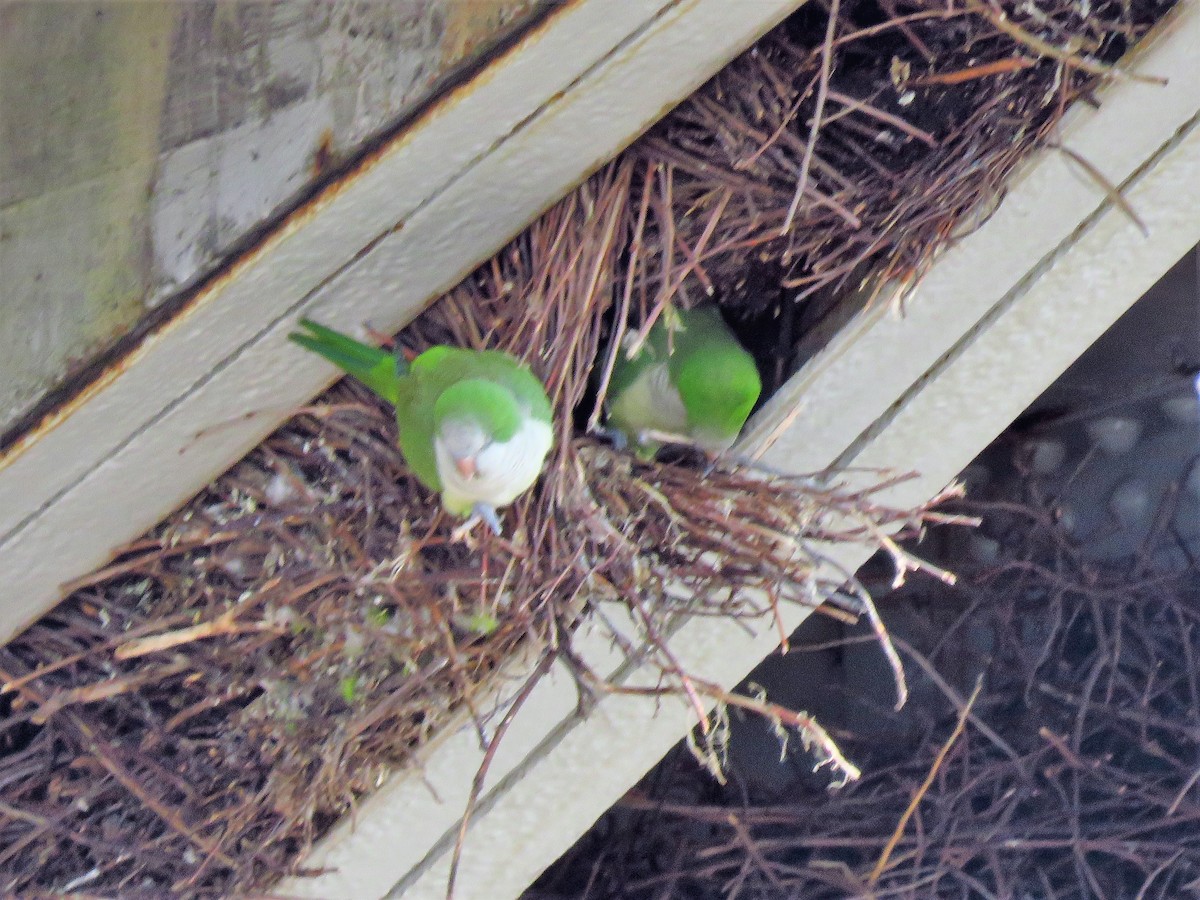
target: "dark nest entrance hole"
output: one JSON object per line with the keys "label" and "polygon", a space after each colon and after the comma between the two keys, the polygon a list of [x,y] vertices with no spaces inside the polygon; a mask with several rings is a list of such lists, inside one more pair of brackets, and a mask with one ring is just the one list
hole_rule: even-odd
{"label": "dark nest entrance hole", "polygon": [[[968,229],[996,202],[1014,165],[1047,139],[1069,104],[1087,101],[1112,64],[1170,6],[1169,2],[1050,4],[813,3],[769,35],[435,305],[401,336],[414,348],[438,342],[506,348],[527,359],[549,385],[560,439],[540,486],[507,511],[505,536],[455,544],[450,523],[401,466],[388,413],[361,390],[342,383],[105,569],[77,582],[69,599],[0,652],[3,717],[0,726],[0,892],[84,891],[107,895],[223,897],[264,887],[295,870],[305,849],[433,731],[469,717],[485,722],[498,704],[489,679],[510,661],[569,650],[572,624],[591,607],[620,602],[652,636],[681,615],[771,616],[754,591],[781,603],[837,588],[790,548],[807,540],[872,541],[873,528],[920,524],[926,512],[881,509],[868,493],[763,482],[732,469],[637,464],[572,429],[572,416],[586,415],[591,372],[612,326],[641,327],[666,305],[714,297],[754,351],[770,390],[794,371],[816,344],[811,337],[886,283],[915,283],[937,249]],[[672,690],[683,688],[665,648],[651,638],[638,652]],[[673,583],[692,594],[683,605],[665,588]],[[579,672],[585,693],[605,689]]]}

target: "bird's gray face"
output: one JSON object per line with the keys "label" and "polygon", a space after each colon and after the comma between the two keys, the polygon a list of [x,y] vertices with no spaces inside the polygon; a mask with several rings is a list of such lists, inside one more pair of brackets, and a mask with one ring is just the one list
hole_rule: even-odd
{"label": "bird's gray face", "polygon": [[448,419],[442,423],[437,435],[436,440],[445,450],[464,479],[471,479],[476,476],[478,456],[491,444],[490,437],[478,421],[470,419]]}

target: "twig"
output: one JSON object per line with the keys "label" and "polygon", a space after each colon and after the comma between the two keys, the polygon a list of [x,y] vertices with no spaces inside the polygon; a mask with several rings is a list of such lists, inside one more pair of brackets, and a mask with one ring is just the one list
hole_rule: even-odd
{"label": "twig", "polygon": [[940,145],[935,137],[928,132],[909,123],[902,118],[873,106],[865,100],[853,97],[830,89],[827,94],[830,99],[843,105],[843,110],[826,118],[826,125],[844,116],[857,112],[861,112],[886,124],[891,125],[906,134],[920,141],[930,148],[936,148]]}
{"label": "twig", "polygon": [[931,85],[951,85],[962,84],[970,81],[1024,70],[1037,65],[1037,61],[1021,56],[1014,56],[949,72],[937,73],[912,79],[905,83],[913,88]]}
{"label": "twig", "polygon": [[1033,778],[1026,769],[1022,756],[990,726],[971,711],[965,699],[937,671],[926,657],[901,638],[894,638],[895,644],[916,662],[919,666],[941,691],[961,715],[966,715],[974,726],[1010,759],[1015,763],[1026,780]]}
{"label": "twig", "polygon": [[632,298],[635,274],[637,270],[639,256],[643,248],[643,236],[650,204],[653,181],[652,172],[647,171],[643,183],[637,218],[629,251],[631,259],[627,269],[625,281],[597,390],[597,396],[587,426],[589,434],[598,431],[607,391],[628,323],[628,317]]}
{"label": "twig", "polygon": [[868,884],[872,889],[877,884],[887,866],[890,856],[903,834],[909,820],[915,812],[918,805],[932,784],[946,757],[963,730],[971,710],[982,688],[982,676],[978,676],[974,690],[959,713],[956,725],[936,756],[924,780],[915,793],[903,813],[868,878]]}
{"label": "twig", "polygon": [[788,208],[780,234],[785,235],[790,231],[796,214],[808,183],[809,174],[829,87],[832,65],[832,56],[838,17],[840,10],[840,0],[831,0],[825,37],[821,53],[821,65],[817,96],[808,139],[798,174],[794,197]]}
{"label": "twig", "polygon": [[1056,47],[1027,31],[1009,19],[1006,14],[975,0],[967,0],[966,9],[985,18],[996,28],[1040,55],[1054,59],[1093,75],[1104,77],[1122,77],[1146,83],[1164,85],[1168,82],[1164,78],[1133,73],[1116,66],[1107,65],[1091,58]]}
{"label": "twig", "polygon": [[1100,172],[1098,168],[1076,151],[1060,143],[1049,144],[1059,150],[1079,165],[1104,191],[1109,200],[1124,212],[1127,216],[1139,229],[1145,237],[1150,237],[1149,229],[1144,222],[1137,214],[1132,205],[1121,192],[1119,187],[1115,185]]}
{"label": "twig", "polygon": [[117,646],[113,653],[114,659],[127,660],[175,648],[196,641],[220,636],[254,632],[284,633],[283,629],[273,623],[261,621],[251,622],[239,622],[236,615],[241,611],[234,608],[215,619],[170,632],[136,639]]}
{"label": "twig", "polygon": [[140,688],[147,684],[161,681],[187,670],[190,666],[189,662],[177,660],[167,665],[144,673],[114,678],[52,694],[30,715],[30,722],[35,725],[43,725],[60,710],[71,705],[92,703],[110,699]]}
{"label": "twig", "polygon": [[547,673],[557,657],[552,651],[543,654],[535,670],[527,679],[521,690],[511,703],[486,746],[483,758],[474,776],[468,801],[458,828],[450,865],[446,892],[447,900],[452,900],[462,853],[471,818],[482,793],[483,785],[501,741],[521,708],[541,679]]}

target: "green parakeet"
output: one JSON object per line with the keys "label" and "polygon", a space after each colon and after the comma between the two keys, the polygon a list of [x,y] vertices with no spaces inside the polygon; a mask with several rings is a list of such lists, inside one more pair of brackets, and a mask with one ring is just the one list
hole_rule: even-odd
{"label": "green parakeet", "polygon": [[663,439],[674,438],[712,453],[724,452],[734,443],[761,392],[761,381],[753,358],[739,343],[714,306],[708,305],[689,310],[666,309],[652,327],[646,340],[633,359],[621,348],[610,380],[607,403],[609,428],[623,436],[643,459],[653,457]]}
{"label": "green parakeet", "polygon": [[496,509],[512,502],[536,481],[553,443],[551,406],[542,383],[522,364],[505,352],[435,346],[418,355],[410,364],[398,356],[302,318],[301,330],[290,335],[291,340],[337,364],[395,407],[401,453],[420,483],[440,494],[445,509],[458,516],[478,515],[499,533]]}

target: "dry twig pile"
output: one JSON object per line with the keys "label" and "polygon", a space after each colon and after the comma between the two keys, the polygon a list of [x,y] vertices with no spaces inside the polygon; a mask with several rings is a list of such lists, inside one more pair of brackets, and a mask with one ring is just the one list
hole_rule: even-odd
{"label": "dry twig pile", "polygon": [[1119,564],[1098,564],[1066,539],[1043,497],[1026,506],[978,507],[1005,549],[994,565],[961,574],[957,587],[929,583],[903,600],[958,612],[928,660],[902,645],[910,660],[947,672],[976,634],[994,636],[990,655],[970,654],[984,685],[961,735],[952,736],[966,699],[949,685],[941,702],[909,711],[914,742],[842,738],[843,747],[865,767],[862,780],[836,793],[794,785],[784,800],[766,801],[718,788],[685,757],[651,776],[527,894],[528,898],[686,898],[875,897],[921,898],[1031,897],[1072,900],[1100,897],[1180,898],[1200,890],[1200,809],[1196,797],[1200,694],[1200,598],[1194,566],[1164,572],[1153,552]]}

